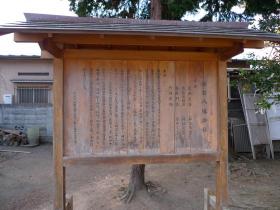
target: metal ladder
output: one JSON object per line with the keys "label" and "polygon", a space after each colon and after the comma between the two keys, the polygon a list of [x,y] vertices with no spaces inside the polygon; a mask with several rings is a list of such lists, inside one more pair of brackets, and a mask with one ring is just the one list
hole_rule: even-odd
{"label": "metal ladder", "polygon": [[267,158],[271,158],[274,159],[274,153],[272,141],[270,138],[270,136],[268,128],[268,123],[267,119],[266,114],[262,114],[258,112],[258,107],[257,109],[256,103],[259,97],[259,95],[258,94],[250,93],[243,93],[241,88],[243,87],[239,86],[238,88],[240,96],[242,106],[245,117],[245,120],[247,125],[249,136],[253,158],[254,159],[256,159],[256,155],[255,148],[254,146],[259,145],[264,145],[266,146],[266,150]]}

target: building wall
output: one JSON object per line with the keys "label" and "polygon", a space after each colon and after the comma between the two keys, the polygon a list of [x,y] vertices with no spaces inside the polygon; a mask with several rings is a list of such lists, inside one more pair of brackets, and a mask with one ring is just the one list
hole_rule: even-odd
{"label": "building wall", "polygon": [[[4,104],[3,97],[4,94],[10,94],[15,95],[15,90],[16,84],[10,80],[23,80],[28,81],[32,80],[43,81],[53,81],[53,67],[51,59],[42,59],[38,57],[32,56],[0,56],[0,128],[14,129],[16,125],[17,126],[22,126],[26,129],[30,127],[40,127],[40,141],[52,141],[52,134],[53,130],[52,127],[53,109],[51,104],[36,105],[28,104],[20,105],[22,104]],[[47,76],[32,76],[28,75],[20,76],[17,74],[20,72],[47,72],[50,74]]]}
{"label": "building wall", "polygon": [[[42,59],[38,58],[34,59],[30,58],[30,59],[26,58],[22,59],[16,58],[6,58],[2,57],[4,58],[0,58],[0,104],[3,104],[3,95],[6,94],[10,94],[14,95],[15,93],[15,86],[13,82],[10,81],[12,80],[52,80],[53,78],[52,61],[51,59]],[[18,76],[18,72],[48,72],[50,76]]]}
{"label": "building wall", "polygon": [[51,105],[18,105],[0,104],[0,128],[13,129],[17,126],[23,126],[25,129],[33,127],[40,127],[40,140],[46,142],[52,142],[52,135],[53,129],[52,127],[53,109]]}

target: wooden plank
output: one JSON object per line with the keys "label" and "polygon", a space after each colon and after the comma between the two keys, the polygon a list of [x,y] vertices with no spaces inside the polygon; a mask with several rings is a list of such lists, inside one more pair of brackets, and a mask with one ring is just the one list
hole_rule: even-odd
{"label": "wooden plank", "polygon": [[126,61],[122,61],[122,63],[120,73],[120,80],[119,87],[120,101],[119,99],[120,105],[120,129],[118,129],[122,132],[120,134],[121,136],[121,144],[120,153],[123,154],[127,154],[128,148],[128,106],[127,108],[128,100],[128,69],[127,63]]}
{"label": "wooden plank", "polygon": [[87,124],[85,127],[87,127],[89,134],[88,133],[89,143],[89,147],[90,147],[88,151],[91,153],[98,153],[98,148],[100,143],[96,138],[96,121],[95,117],[96,103],[96,85],[95,87],[96,81],[96,70],[93,65],[91,61],[87,61],[86,64],[87,62],[86,68],[83,69],[83,80],[82,78],[83,84],[83,90],[87,92],[87,97],[88,97],[86,106],[88,111],[86,119],[88,119]]}
{"label": "wooden plank", "polygon": [[74,58],[103,59],[108,60],[112,59],[117,60],[121,60],[125,58],[127,60],[148,60],[157,61],[155,60],[172,61],[183,60],[198,61],[196,60],[202,61],[206,60],[211,61],[217,60],[217,55],[213,53],[199,52],[190,52],[156,51],[150,51],[116,50],[82,50],[66,49],[64,52],[64,58],[71,58],[76,59]]}
{"label": "wooden plank", "polygon": [[176,72],[175,79],[176,83],[175,90],[175,135],[176,149],[177,153],[189,153],[190,151],[190,140],[188,137],[189,126],[188,125],[188,120],[191,114],[189,109],[188,108],[187,93],[189,80],[188,82],[189,70],[189,63],[187,62],[176,62]]}
{"label": "wooden plank", "polygon": [[207,132],[204,132],[203,138],[204,136],[203,148],[206,150],[217,151],[217,103],[218,99],[217,92],[217,63],[214,61],[205,61],[204,64],[204,77],[203,84],[201,84],[205,87],[201,90],[206,92],[205,98],[202,98],[201,104],[205,107],[206,105],[207,109],[207,114],[202,118],[202,122],[203,126],[207,129]]}
{"label": "wooden plank", "polygon": [[136,36],[114,35],[105,35],[99,36],[101,35],[75,34],[55,34],[53,38],[55,42],[61,43],[74,44],[107,45],[123,45],[146,46],[166,46],[189,47],[201,47],[205,48],[214,47],[233,47],[233,40],[223,39],[200,38],[180,37],[174,37],[142,36]]}
{"label": "wooden plank", "polygon": [[53,89],[54,99],[54,123],[53,148],[54,170],[55,187],[55,191],[54,210],[65,210],[65,169],[63,166],[63,137],[64,139],[63,132],[63,60],[59,59],[54,59],[53,63],[54,65],[54,85]]}
{"label": "wooden plank", "polygon": [[217,210],[220,210],[222,207],[227,205],[228,195],[228,167],[227,169],[228,161],[228,146],[227,113],[227,81],[226,62],[219,61],[218,64],[218,111],[219,109],[218,116],[218,146],[219,144],[218,153],[219,155],[217,163],[216,174],[216,204]]}
{"label": "wooden plank", "polygon": [[174,105],[175,99],[175,62],[159,61],[160,77],[160,154],[169,153],[175,153],[175,144],[174,135],[175,129],[174,125],[175,103]]}
{"label": "wooden plank", "polygon": [[144,99],[143,103],[144,111],[144,142],[145,152],[150,153],[159,153],[160,137],[160,72],[158,64],[160,64],[156,61],[152,62],[147,62],[147,67],[144,73],[144,88],[145,86],[144,95]]}
{"label": "wooden plank", "polygon": [[188,81],[191,94],[191,97],[189,97],[189,110],[191,114],[189,120],[189,137],[191,142],[190,144],[192,153],[193,152],[197,152],[202,150],[203,146],[203,136],[202,117],[207,111],[202,105],[201,100],[202,102],[202,90],[201,85],[203,81],[203,73],[204,69],[203,62],[192,61],[194,62],[190,62],[189,79]]}
{"label": "wooden plank", "polygon": [[131,155],[121,156],[115,156],[107,157],[95,156],[73,157],[64,157],[63,162],[64,160],[64,166],[67,167],[75,165],[85,165],[108,164],[149,164],[172,163],[185,163],[197,161],[205,161],[209,162],[216,161],[217,157],[217,153],[200,153],[196,154],[188,154],[176,155],[172,154],[166,155],[149,155],[135,156]]}
{"label": "wooden plank", "polygon": [[102,130],[103,126],[102,125],[102,97],[101,90],[102,86],[101,75],[101,63],[95,60],[91,62],[91,67],[92,71],[91,79],[92,77],[91,85],[90,83],[92,93],[90,94],[91,100],[90,99],[92,108],[90,108],[91,112],[90,123],[93,131],[92,133],[92,137],[90,137],[94,140],[93,149],[93,153],[96,154],[102,154],[104,149],[103,142],[103,138],[104,136]]}
{"label": "wooden plank", "polygon": [[113,71],[110,78],[112,82],[112,118],[114,146],[114,152],[119,153],[127,153],[127,97],[127,63],[119,60],[114,60],[116,61],[111,61],[111,65]]}
{"label": "wooden plank", "polygon": [[89,77],[90,73],[89,62],[82,61],[77,59],[65,59],[64,98],[64,107],[66,115],[64,115],[64,136],[66,140],[65,143],[65,155],[74,154],[78,155],[83,154],[89,154],[92,150],[90,146],[92,143],[91,135],[90,112],[90,93],[89,88],[90,82]]}
{"label": "wooden plank", "polygon": [[113,108],[112,99],[112,86],[113,80],[111,79],[112,75],[112,68],[111,61],[105,62],[107,61],[100,61],[101,75],[101,104],[102,102],[101,108],[102,112],[101,113],[102,130],[103,134],[103,139],[102,137],[104,147],[103,152],[109,154],[113,152],[114,143],[113,134],[113,113],[112,106]]}
{"label": "wooden plank", "polygon": [[127,126],[128,132],[128,153],[136,154],[141,153],[144,149],[144,133],[143,131],[144,123],[143,119],[144,115],[144,86],[143,87],[144,71],[146,70],[145,65],[146,63],[142,61],[127,61],[127,76],[128,82],[127,80],[128,92],[128,106],[127,110],[128,114]]}

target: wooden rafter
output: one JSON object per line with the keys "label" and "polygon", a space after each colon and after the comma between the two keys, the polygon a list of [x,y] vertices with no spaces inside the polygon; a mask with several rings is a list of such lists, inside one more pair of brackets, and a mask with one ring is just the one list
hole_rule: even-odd
{"label": "wooden rafter", "polygon": [[46,51],[50,53],[52,55],[57,58],[62,58],[63,56],[63,50],[61,50],[61,49],[57,47],[56,42],[55,44],[52,40],[52,38],[45,38],[47,39],[43,39],[40,43],[39,41],[39,45],[41,49]]}
{"label": "wooden rafter", "polygon": [[236,43],[234,46],[234,47],[222,50],[219,52],[220,58],[223,61],[225,61],[233,57],[234,56],[239,54],[243,52],[244,50],[244,44],[242,43]]}

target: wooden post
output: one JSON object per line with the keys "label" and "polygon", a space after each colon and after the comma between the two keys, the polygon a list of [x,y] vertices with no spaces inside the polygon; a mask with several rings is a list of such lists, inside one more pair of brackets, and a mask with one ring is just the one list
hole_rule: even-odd
{"label": "wooden post", "polygon": [[228,195],[228,178],[227,180],[228,174],[228,141],[227,118],[227,79],[226,62],[219,61],[218,64],[218,120],[218,151],[219,157],[217,161],[216,176],[216,209],[218,210],[222,209],[222,207],[227,205]]}
{"label": "wooden post", "polygon": [[204,210],[208,210],[209,208],[209,192],[208,188],[204,188]]}
{"label": "wooden post", "polygon": [[54,66],[54,86],[53,90],[54,94],[54,122],[53,126],[54,130],[53,147],[53,154],[55,182],[55,189],[54,210],[65,210],[65,169],[63,166],[63,60],[55,58],[53,62]]}

